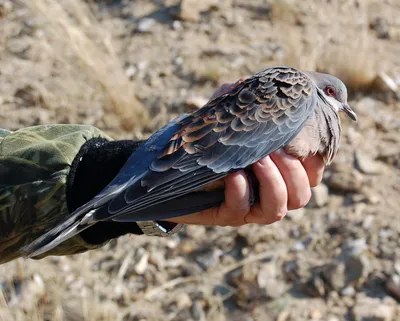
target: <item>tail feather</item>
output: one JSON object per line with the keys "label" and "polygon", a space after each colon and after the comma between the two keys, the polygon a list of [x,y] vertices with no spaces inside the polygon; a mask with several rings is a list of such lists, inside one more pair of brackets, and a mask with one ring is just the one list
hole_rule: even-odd
{"label": "tail feather", "polygon": [[84,215],[79,213],[69,218],[65,221],[61,223],[57,226],[44,234],[20,250],[21,255],[25,257],[36,257],[49,251],[63,242],[78,234],[93,225],[95,222],[91,219],[95,210],[91,210],[90,212],[86,214],[82,219],[78,217]]}

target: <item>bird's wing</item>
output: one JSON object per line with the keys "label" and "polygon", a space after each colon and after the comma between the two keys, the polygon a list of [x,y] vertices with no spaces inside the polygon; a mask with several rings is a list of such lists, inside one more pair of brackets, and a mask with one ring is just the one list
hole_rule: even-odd
{"label": "bird's wing", "polygon": [[150,212],[146,209],[198,190],[208,184],[225,176],[232,171],[244,168],[285,145],[299,133],[308,117],[312,114],[316,104],[315,87],[309,78],[299,71],[286,67],[269,68],[238,83],[227,93],[212,100],[199,110],[167,125],[139,147],[129,159],[112,183],[91,202],[73,213],[67,224],[54,230],[60,237],[59,241],[64,239],[63,234],[70,237],[93,223],[106,220],[121,221],[134,221],[164,219],[172,217],[167,208],[161,213]]}
{"label": "bird's wing", "polygon": [[[134,221],[170,218],[167,207],[164,213],[153,213],[153,215],[140,215],[141,210],[200,189],[203,186],[224,176],[229,172],[246,167],[285,145],[296,136],[315,107],[314,87],[309,79],[300,72],[291,68],[271,68],[233,86],[230,92],[209,102],[206,106],[178,122],[183,126],[169,141],[157,158],[150,163],[149,170],[141,177],[140,184],[133,184],[111,201],[106,211],[102,210],[95,214],[95,219],[102,220],[111,218],[115,221]],[[133,164],[131,173],[136,171]]]}

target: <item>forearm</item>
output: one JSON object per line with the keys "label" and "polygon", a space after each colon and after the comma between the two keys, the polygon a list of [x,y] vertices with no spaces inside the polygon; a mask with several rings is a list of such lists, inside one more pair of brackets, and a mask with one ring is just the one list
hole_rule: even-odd
{"label": "forearm", "polygon": [[[20,256],[20,249],[49,230],[71,213],[76,208],[82,205],[104,187],[112,178],[139,143],[126,141],[121,143],[115,143],[99,130],[91,126],[67,125],[52,125],[26,128],[12,133],[1,130],[0,142],[0,263],[4,263]],[[141,234],[136,225],[115,226],[111,223],[107,228],[101,224],[61,244],[49,254],[54,255],[65,255],[83,252],[101,246],[112,237],[128,233]],[[95,143],[110,147],[100,149],[103,153],[96,152]]]}

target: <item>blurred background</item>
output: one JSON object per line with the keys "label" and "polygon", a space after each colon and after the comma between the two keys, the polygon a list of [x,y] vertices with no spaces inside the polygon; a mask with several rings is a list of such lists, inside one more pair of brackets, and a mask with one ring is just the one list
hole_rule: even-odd
{"label": "blurred background", "polygon": [[399,0],[201,0],[14,0],[0,0],[0,127],[12,130],[31,125],[57,123],[93,124],[115,138],[144,138],[180,113],[201,107],[219,86],[271,66],[284,64],[299,68],[328,72],[340,77],[349,87],[351,107],[360,115],[356,125],[343,118],[343,137],[341,149],[333,165],[327,169],[323,184],[313,190],[313,198],[307,208],[292,212],[280,223],[269,226],[246,226],[238,228],[210,228],[190,226],[177,236],[167,239],[144,237],[124,237],[98,250],[76,256],[47,258],[40,261],[22,259],[0,266],[0,320],[110,321],[227,320],[263,321],[322,320],[388,321],[400,320],[400,237],[399,211],[400,205],[400,5]]}

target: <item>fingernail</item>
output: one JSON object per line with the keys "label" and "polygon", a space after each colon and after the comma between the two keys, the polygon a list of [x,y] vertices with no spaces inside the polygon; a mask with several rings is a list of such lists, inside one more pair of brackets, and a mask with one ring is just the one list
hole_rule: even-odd
{"label": "fingernail", "polygon": [[261,166],[266,167],[270,165],[271,163],[271,161],[270,156],[267,156],[263,158],[258,161],[258,162]]}
{"label": "fingernail", "polygon": [[278,150],[273,152],[272,154],[282,158],[291,159],[295,159],[297,158],[285,152],[284,149],[280,149]]}

